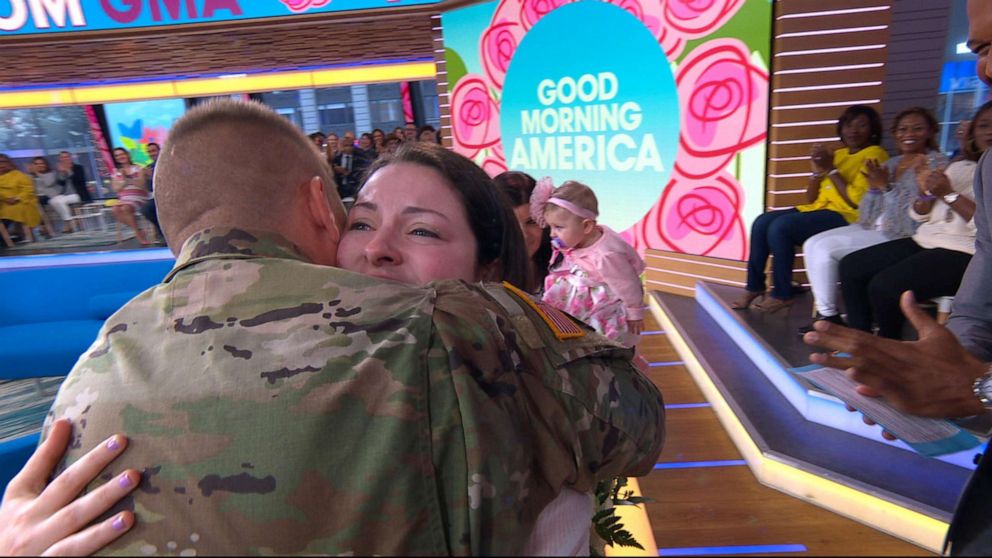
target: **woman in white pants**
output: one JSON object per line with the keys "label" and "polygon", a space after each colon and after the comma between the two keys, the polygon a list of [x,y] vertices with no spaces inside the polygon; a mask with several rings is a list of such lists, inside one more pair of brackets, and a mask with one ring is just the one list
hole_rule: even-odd
{"label": "woman in white pants", "polygon": [[[814,321],[825,320],[843,324],[837,305],[840,296],[837,287],[840,260],[850,253],[891,240],[912,236],[918,224],[909,217],[908,210],[917,193],[916,176],[917,170],[927,167],[934,169],[947,167],[947,159],[939,150],[935,139],[938,128],[937,121],[928,110],[920,107],[913,107],[900,112],[895,118],[892,129],[900,154],[883,165],[869,161],[866,174],[869,182],[869,190],[861,201],[857,223],[823,232],[809,238],[803,245],[806,268],[816,306]],[[801,334],[811,330],[811,325],[800,329]]]}

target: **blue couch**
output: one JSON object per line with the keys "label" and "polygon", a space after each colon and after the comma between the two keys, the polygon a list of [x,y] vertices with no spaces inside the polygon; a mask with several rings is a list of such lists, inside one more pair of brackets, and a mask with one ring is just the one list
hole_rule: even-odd
{"label": "blue couch", "polygon": [[139,293],[160,282],[172,267],[174,260],[169,258],[149,261],[117,261],[91,264],[0,269],[0,379],[9,379],[62,376],[68,373],[80,355],[91,345],[104,321],[125,303]]}
{"label": "blue couch", "polygon": [[[69,372],[79,357],[92,344],[105,320],[135,295],[160,282],[172,268],[175,259],[165,250],[149,250],[147,256],[128,252],[8,258],[0,258],[0,380],[63,376]],[[37,433],[0,443],[0,492],[23,465],[37,443]]]}

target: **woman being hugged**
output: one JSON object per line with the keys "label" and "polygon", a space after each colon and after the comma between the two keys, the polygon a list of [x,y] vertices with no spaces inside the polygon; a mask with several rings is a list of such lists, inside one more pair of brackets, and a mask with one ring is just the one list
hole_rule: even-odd
{"label": "woman being hugged", "polygon": [[540,226],[550,226],[553,250],[549,273],[545,279],[543,301],[584,321],[602,334],[629,347],[634,347],[643,328],[644,295],[640,275],[646,266],[634,249],[615,232],[604,225],[597,224],[598,202],[592,188],[575,181],[568,181],[556,189],[550,178],[546,177],[539,181],[531,197],[531,215]]}
{"label": "woman being hugged", "polygon": [[847,108],[838,118],[837,133],[844,146],[832,152],[822,144],[815,144],[811,151],[811,173],[807,186],[806,197],[809,203],[790,209],[772,211],[759,216],[752,225],[748,263],[746,292],[731,304],[734,309],[745,309],[766,291],[765,268],[769,254],[774,255],[771,297],[760,302],[755,308],[765,311],[773,312],[789,306],[794,299],[792,276],[796,245],[800,245],[814,235],[857,221],[859,204],[868,187],[864,171],[869,160],[885,161],[889,156],[880,146],[882,134],[881,118],[874,109],[861,105],[854,105]]}
{"label": "woman being hugged", "polygon": [[924,171],[918,176],[916,198],[909,207],[908,215],[920,225],[914,236],[893,240],[852,253],[841,260],[839,268],[848,326],[870,332],[873,321],[878,323],[880,336],[895,339],[901,339],[904,320],[899,304],[901,293],[911,289],[919,302],[956,293],[975,249],[976,230],[973,218],[976,206],[972,187],[978,159],[992,142],[992,101],[981,106],[969,124],[962,142],[962,158],[952,163],[943,171]]}

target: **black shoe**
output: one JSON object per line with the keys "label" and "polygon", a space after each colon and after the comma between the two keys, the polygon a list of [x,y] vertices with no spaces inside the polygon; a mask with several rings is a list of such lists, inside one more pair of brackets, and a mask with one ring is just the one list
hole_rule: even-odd
{"label": "black shoe", "polygon": [[809,332],[814,331],[813,324],[817,321],[827,321],[839,325],[846,326],[846,323],[840,315],[828,316],[824,316],[818,313],[817,313],[812,322],[808,325],[798,329],[799,335],[802,336]]}

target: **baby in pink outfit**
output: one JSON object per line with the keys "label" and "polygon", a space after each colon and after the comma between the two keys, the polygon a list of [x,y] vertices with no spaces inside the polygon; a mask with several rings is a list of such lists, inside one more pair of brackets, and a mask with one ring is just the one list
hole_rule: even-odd
{"label": "baby in pink outfit", "polygon": [[595,194],[588,186],[570,180],[555,189],[550,178],[546,177],[537,183],[531,198],[531,211],[533,219],[542,226],[550,226],[553,248],[550,271],[545,280],[543,300],[585,322],[604,335],[629,347],[634,347],[643,328],[644,296],[640,275],[646,266],[635,250],[610,228],[597,224],[598,204]]}

